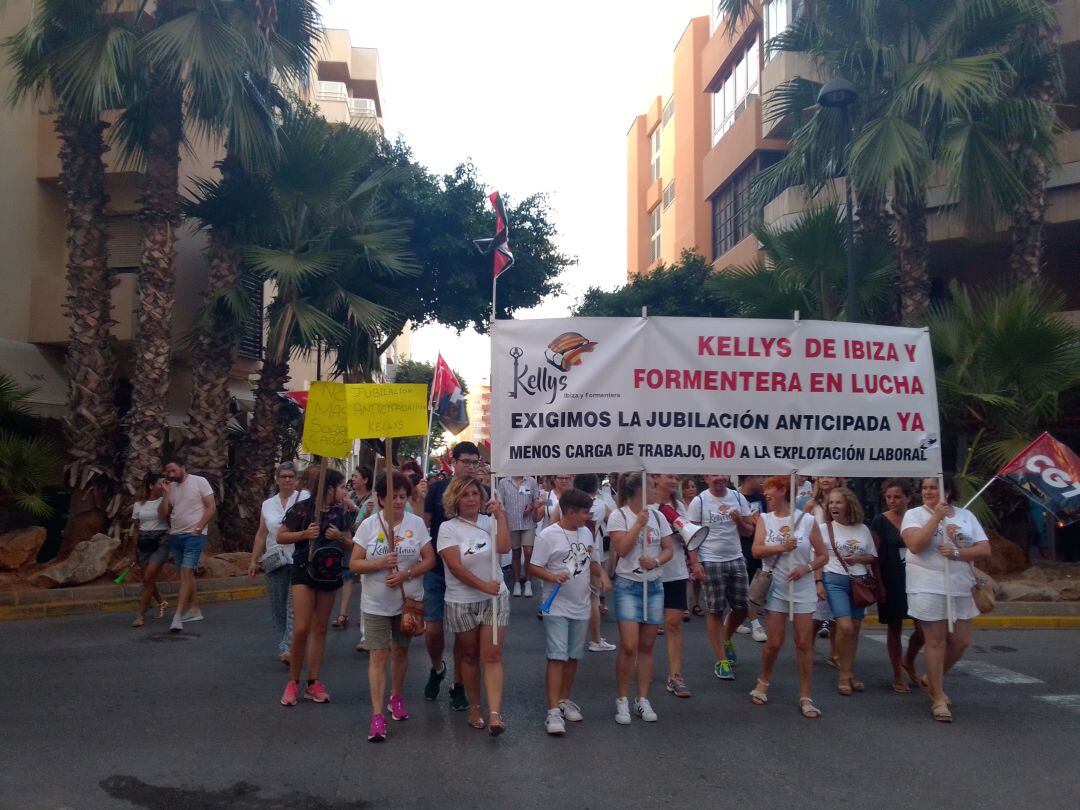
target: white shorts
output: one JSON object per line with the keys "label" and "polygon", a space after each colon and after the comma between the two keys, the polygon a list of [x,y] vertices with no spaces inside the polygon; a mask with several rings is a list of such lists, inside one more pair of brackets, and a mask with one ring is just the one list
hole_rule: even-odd
{"label": "white shorts", "polygon": [[[946,597],[942,594],[926,593],[907,593],[908,613],[912,618],[927,621],[945,621],[947,617]],[[954,618],[958,620],[968,620],[981,615],[970,594],[952,596]]]}

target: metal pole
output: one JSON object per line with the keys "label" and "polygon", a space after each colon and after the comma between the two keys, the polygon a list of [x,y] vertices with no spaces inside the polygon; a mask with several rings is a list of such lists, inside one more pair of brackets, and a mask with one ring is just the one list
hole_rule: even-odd
{"label": "metal pole", "polygon": [[[790,515],[792,523],[791,528],[792,537],[796,537],[796,529],[798,521],[796,517],[795,504],[795,489],[797,477],[797,471],[792,470],[789,480],[789,489]],[[794,580],[788,579],[789,622],[794,622]],[[794,565],[794,555],[792,559]]]}
{"label": "metal pole", "polygon": [[[955,612],[953,598],[951,591],[950,562],[949,557],[945,557],[943,571],[945,592],[946,596],[946,613],[947,629],[949,633],[953,633],[955,621]],[[939,491],[939,502],[947,503],[944,484],[944,477],[940,473],[938,477]],[[948,536],[947,532],[943,532],[944,536]]]}
{"label": "metal pole", "polygon": [[844,106],[844,119],[847,131],[845,193],[847,244],[847,295],[846,306],[848,322],[856,322],[860,316],[857,289],[855,261],[855,248],[853,218],[852,183],[851,170],[851,155],[853,135],[849,106]]}
{"label": "metal pole", "polygon": [[[648,549],[649,532],[648,515],[648,483],[646,471],[642,469],[642,491],[643,509],[645,509],[647,518],[642,537],[642,556],[646,556]],[[648,573],[642,565],[643,601],[642,623],[648,623],[648,596],[649,586]]]}

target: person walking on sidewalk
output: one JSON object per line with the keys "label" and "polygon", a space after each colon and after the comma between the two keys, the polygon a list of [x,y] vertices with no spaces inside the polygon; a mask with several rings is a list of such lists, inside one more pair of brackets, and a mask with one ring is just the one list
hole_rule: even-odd
{"label": "person walking on sidewalk", "polygon": [[163,618],[168,604],[157,588],[156,581],[161,568],[168,559],[168,522],[160,516],[158,510],[167,482],[158,473],[149,473],[139,499],[134,503],[132,537],[136,552],[136,562],[142,570],[142,590],[139,609],[136,617],[132,623],[132,627],[142,627],[145,623],[145,615],[152,599],[158,606],[157,619]]}
{"label": "person walking on sidewalk", "polygon": [[253,546],[248,576],[255,577],[260,565],[264,573],[271,613],[276,635],[278,660],[288,665],[292,635],[293,611],[291,595],[292,573],[292,549],[278,542],[278,534],[286,514],[295,504],[308,498],[310,493],[298,491],[298,474],[294,462],[282,462],[274,473],[278,492],[265,500],[261,506],[260,519]]}
{"label": "person walking on sidewalk", "polygon": [[511,543],[511,561],[513,584],[512,597],[532,597],[532,588],[529,568],[536,531],[536,518],[540,513],[543,505],[542,494],[537,480],[531,476],[514,476],[504,478],[498,483],[497,491],[506,511],[510,529]]}
{"label": "person walking on sidewalk", "polygon": [[164,491],[158,508],[159,516],[169,520],[169,554],[181,573],[177,608],[169,629],[173,633],[182,632],[184,622],[198,621],[204,618],[197,601],[195,572],[206,544],[207,526],[215,514],[216,506],[212,487],[205,478],[187,473],[185,462],[175,457],[168,460],[164,469],[169,485]]}

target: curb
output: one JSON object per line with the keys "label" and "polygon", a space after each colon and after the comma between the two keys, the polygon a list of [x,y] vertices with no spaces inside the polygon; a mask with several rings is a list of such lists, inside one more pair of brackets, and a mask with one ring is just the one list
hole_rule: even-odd
{"label": "curb", "polygon": [[[17,606],[0,606],[0,622],[30,619],[50,618],[97,613],[110,613],[135,611],[140,603],[138,598],[59,601]],[[253,585],[244,587],[198,591],[199,603],[210,603],[247,600],[264,597],[266,593],[266,585]]]}
{"label": "curb", "polygon": [[973,628],[978,629],[1063,629],[1080,628],[1080,616],[1074,615],[1051,615],[1043,616],[1021,615],[1003,615],[995,616],[991,614],[976,617],[973,622]]}

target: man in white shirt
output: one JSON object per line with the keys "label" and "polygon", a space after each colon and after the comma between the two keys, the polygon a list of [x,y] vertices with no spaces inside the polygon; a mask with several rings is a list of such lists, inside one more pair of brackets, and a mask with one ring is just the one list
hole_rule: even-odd
{"label": "man in white shirt", "polygon": [[183,621],[199,621],[204,618],[197,604],[195,570],[205,546],[207,526],[215,514],[216,506],[212,488],[205,478],[187,473],[185,463],[178,458],[171,458],[163,468],[170,485],[165,489],[158,513],[169,520],[169,540],[170,556],[180,572],[180,585],[177,609],[170,626],[170,632],[177,633],[183,630]]}
{"label": "man in white shirt", "polygon": [[[694,497],[688,508],[688,519],[709,529],[708,537],[695,552],[690,552],[690,563],[694,573],[705,578],[707,634],[717,658],[714,668],[716,678],[734,680],[735,651],[732,636],[746,617],[749,606],[748,594],[749,582],[739,534],[749,531],[753,524],[749,502],[737,491],[729,488],[730,475],[706,475],[707,490]],[[726,623],[724,619],[725,607],[729,610]]]}

